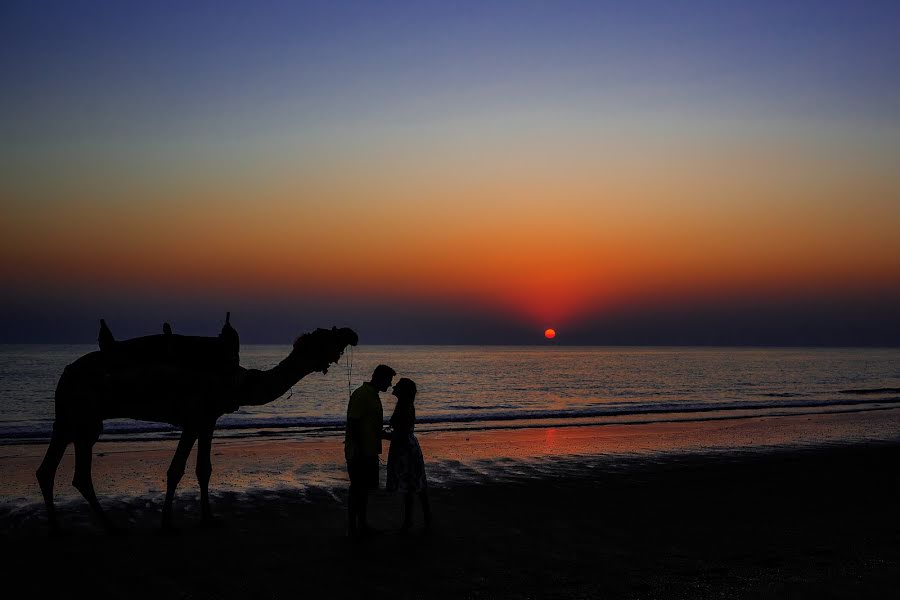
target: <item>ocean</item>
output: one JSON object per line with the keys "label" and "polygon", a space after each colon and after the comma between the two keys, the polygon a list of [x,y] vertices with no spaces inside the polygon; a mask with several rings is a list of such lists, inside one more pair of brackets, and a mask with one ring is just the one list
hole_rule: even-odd
{"label": "ocean", "polygon": [[[900,406],[900,349],[669,348],[665,347],[634,347],[360,346],[325,374],[315,373],[298,382],[286,396],[265,406],[244,408],[220,418],[217,438],[309,437],[342,435],[349,392],[367,379],[377,363],[389,364],[402,376],[412,378],[418,384],[417,411],[419,432],[430,432],[586,425],[688,422],[811,414],[885,411]],[[65,366],[83,354],[97,349],[94,345],[0,345],[0,446],[47,442],[52,427],[54,387]],[[124,420],[106,421],[102,440],[126,442],[174,438],[179,432],[166,424]],[[252,368],[270,368],[288,354],[288,346],[243,345],[240,364]],[[388,393],[382,395],[386,418],[390,416],[394,398]]]}

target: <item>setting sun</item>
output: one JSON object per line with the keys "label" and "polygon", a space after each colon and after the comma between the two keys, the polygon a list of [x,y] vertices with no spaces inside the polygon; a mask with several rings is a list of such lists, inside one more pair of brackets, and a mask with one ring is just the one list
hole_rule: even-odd
{"label": "setting sun", "polygon": [[549,328],[545,330],[544,334],[547,339],[551,339],[555,338],[556,334],[555,330],[551,328]]}

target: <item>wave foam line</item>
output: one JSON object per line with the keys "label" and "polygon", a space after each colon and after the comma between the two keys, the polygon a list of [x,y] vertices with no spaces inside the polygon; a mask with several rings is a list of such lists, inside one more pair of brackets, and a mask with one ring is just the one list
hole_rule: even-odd
{"label": "wave foam line", "polygon": [[[589,419],[616,417],[623,417],[697,415],[705,413],[734,413],[740,411],[748,411],[763,414],[767,411],[822,408],[852,410],[856,407],[871,405],[900,405],[900,396],[882,398],[814,400],[782,402],[749,402],[697,404],[621,405],[612,408],[607,405],[594,408],[483,412],[479,414],[457,414],[445,413],[420,417],[417,421],[420,425],[435,426],[472,423]],[[294,417],[284,418],[246,419],[220,422],[216,428],[221,431],[257,430],[264,434],[265,430],[286,429],[302,429],[314,432],[342,431],[346,425],[343,419],[324,417]],[[177,434],[179,429],[169,425],[142,421],[123,421],[105,424],[104,433],[110,435],[145,434]],[[17,427],[0,432],[0,440],[20,440],[49,437],[49,425],[45,427]]]}

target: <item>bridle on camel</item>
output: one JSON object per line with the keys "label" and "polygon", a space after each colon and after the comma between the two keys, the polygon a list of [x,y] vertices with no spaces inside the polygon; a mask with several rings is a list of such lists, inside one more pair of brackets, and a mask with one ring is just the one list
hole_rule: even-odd
{"label": "bridle on camel", "polygon": [[[348,396],[352,396],[352,350],[353,346],[348,344],[347,349],[346,359],[345,363],[347,371],[348,391]],[[290,399],[293,394],[293,386],[289,389],[289,394],[286,399]]]}

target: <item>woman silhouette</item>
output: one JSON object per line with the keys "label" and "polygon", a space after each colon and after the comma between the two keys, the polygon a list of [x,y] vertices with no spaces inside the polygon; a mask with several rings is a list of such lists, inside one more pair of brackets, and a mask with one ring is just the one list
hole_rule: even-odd
{"label": "woman silhouette", "polygon": [[391,491],[398,491],[405,494],[405,505],[403,531],[407,531],[411,528],[414,497],[418,493],[422,506],[425,528],[429,530],[431,523],[431,514],[427,491],[427,482],[422,451],[414,433],[415,421],[415,409],[414,402],[417,390],[414,382],[407,378],[401,378],[393,387],[392,394],[398,399],[390,423],[392,428],[391,441],[388,456],[386,490]]}

